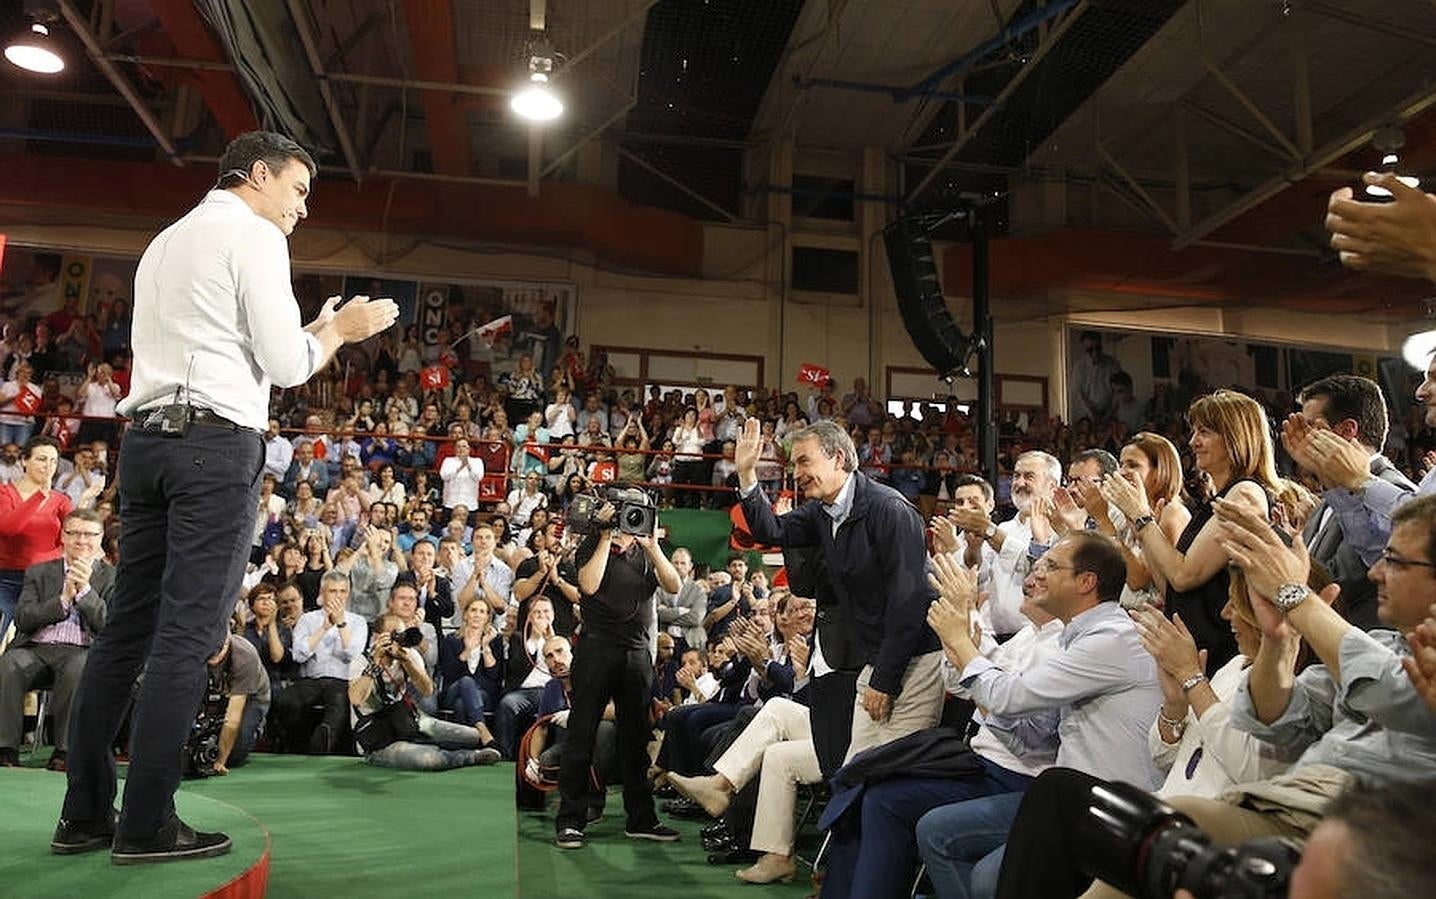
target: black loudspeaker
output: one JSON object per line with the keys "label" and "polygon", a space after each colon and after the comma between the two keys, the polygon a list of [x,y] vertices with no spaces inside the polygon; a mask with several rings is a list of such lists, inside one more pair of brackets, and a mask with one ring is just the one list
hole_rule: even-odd
{"label": "black loudspeaker", "polygon": [[946,304],[934,262],[932,243],[925,228],[908,219],[898,219],[884,229],[884,239],[898,306],[906,328],[914,344],[926,361],[934,367],[941,377],[963,368],[971,352],[971,340],[957,326]]}

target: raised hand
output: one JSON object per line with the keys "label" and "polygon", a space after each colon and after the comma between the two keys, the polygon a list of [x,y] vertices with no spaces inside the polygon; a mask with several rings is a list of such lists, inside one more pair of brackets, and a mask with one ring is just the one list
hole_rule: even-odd
{"label": "raised hand", "polygon": [[1296,463],[1304,470],[1315,472],[1316,467],[1308,448],[1309,437],[1315,428],[1301,414],[1293,413],[1281,424],[1281,440],[1284,447]]}
{"label": "raised hand", "polygon": [[1368,452],[1353,441],[1347,440],[1328,430],[1318,429],[1310,433],[1307,443],[1307,451],[1313,466],[1313,470],[1323,482],[1330,486],[1356,490],[1370,477],[1370,457]]}
{"label": "raised hand", "polygon": [[942,553],[952,553],[958,549],[957,528],[951,519],[943,515],[933,516],[930,525],[933,532],[935,549]]}
{"label": "raised hand", "polygon": [[735,446],[734,463],[740,484],[745,485],[753,483],[756,479],[755,471],[761,450],[761,422],[756,418],[748,418],[744,423],[740,434]]}
{"label": "raised hand", "polygon": [[390,298],[372,299],[362,295],[353,297],[344,307],[333,314],[332,323],[344,343],[360,342],[391,327],[398,318],[399,310],[397,304]]}
{"label": "raised hand", "polygon": [[1365,184],[1379,185],[1392,193],[1393,202],[1377,204],[1354,201],[1352,188],[1341,188],[1330,195],[1325,225],[1332,235],[1331,244],[1346,267],[1408,277],[1431,278],[1436,272],[1436,197],[1402,183],[1394,174],[1369,172],[1364,175]]}
{"label": "raised hand", "polygon": [[1107,502],[1118,508],[1129,521],[1151,514],[1145,490],[1131,483],[1126,477],[1109,475],[1102,480],[1100,489]]}
{"label": "raised hand", "polygon": [[1219,522],[1220,542],[1231,560],[1242,568],[1252,593],[1270,599],[1281,585],[1289,583],[1306,584],[1310,569],[1310,559],[1300,535],[1293,535],[1291,548],[1286,546],[1263,517],[1246,505],[1224,499],[1216,499],[1212,505]]}
{"label": "raised hand", "polygon": [[1053,492],[1053,509],[1052,524],[1059,535],[1071,530],[1081,530],[1086,526],[1087,512],[1074,498],[1071,491],[1067,488],[1058,487]]}

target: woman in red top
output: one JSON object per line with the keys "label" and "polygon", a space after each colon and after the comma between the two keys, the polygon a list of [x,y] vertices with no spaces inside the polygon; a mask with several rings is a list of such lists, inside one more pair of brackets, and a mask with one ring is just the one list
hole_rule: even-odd
{"label": "woman in red top", "polygon": [[11,483],[0,484],[0,638],[8,630],[16,609],[26,568],[33,564],[58,558],[61,553],[60,541],[61,523],[73,508],[70,500],[63,492],[51,489],[59,458],[59,445],[52,437],[36,436],[25,442],[22,451],[23,474]]}

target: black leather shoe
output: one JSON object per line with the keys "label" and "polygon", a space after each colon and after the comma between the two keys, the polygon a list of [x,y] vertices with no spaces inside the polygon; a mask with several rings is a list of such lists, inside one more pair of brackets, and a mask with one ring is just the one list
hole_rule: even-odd
{"label": "black leather shoe", "polygon": [[709,838],[730,833],[727,823],[724,821],[719,821],[712,824],[707,825],[701,828],[700,833],[700,837]]}
{"label": "black leather shoe", "polygon": [[208,858],[228,853],[232,847],[232,842],[228,835],[221,833],[197,832],[175,816],[152,839],[145,841],[135,841],[119,838],[115,839],[111,854],[111,863],[117,865],[145,864],[180,860]]}
{"label": "black leather shoe", "polygon": [[98,822],[86,822],[59,820],[50,847],[52,853],[63,855],[77,854],[110,847],[113,842],[118,816],[112,808],[106,819]]}
{"label": "black leather shoe", "polygon": [[685,798],[673,800],[663,803],[662,810],[669,816],[687,820],[710,820],[711,816],[697,803]]}
{"label": "black leather shoe", "polygon": [[731,834],[726,834],[714,837],[701,837],[700,840],[703,851],[710,853],[726,852],[733,849],[744,848],[735,840]]}
{"label": "black leather shoe", "polygon": [[761,853],[745,848],[734,848],[723,851],[710,852],[707,857],[707,862],[711,865],[749,865],[761,858]]}

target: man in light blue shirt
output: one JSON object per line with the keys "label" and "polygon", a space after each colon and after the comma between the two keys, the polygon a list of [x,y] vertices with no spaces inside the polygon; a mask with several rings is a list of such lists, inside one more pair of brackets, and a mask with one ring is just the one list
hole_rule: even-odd
{"label": "man in light blue shirt", "polygon": [[[350,591],[349,577],[343,572],[331,569],[321,580],[320,608],[302,615],[293,630],[292,656],[300,666],[300,679],[274,697],[273,711],[284,730],[287,748],[293,750],[306,744],[311,754],[327,754],[332,752],[349,719],[348,685],[351,661],[362,654],[368,642],[368,626],[364,618],[348,610]],[[317,702],[323,705],[321,723],[311,729],[308,710]]]}

